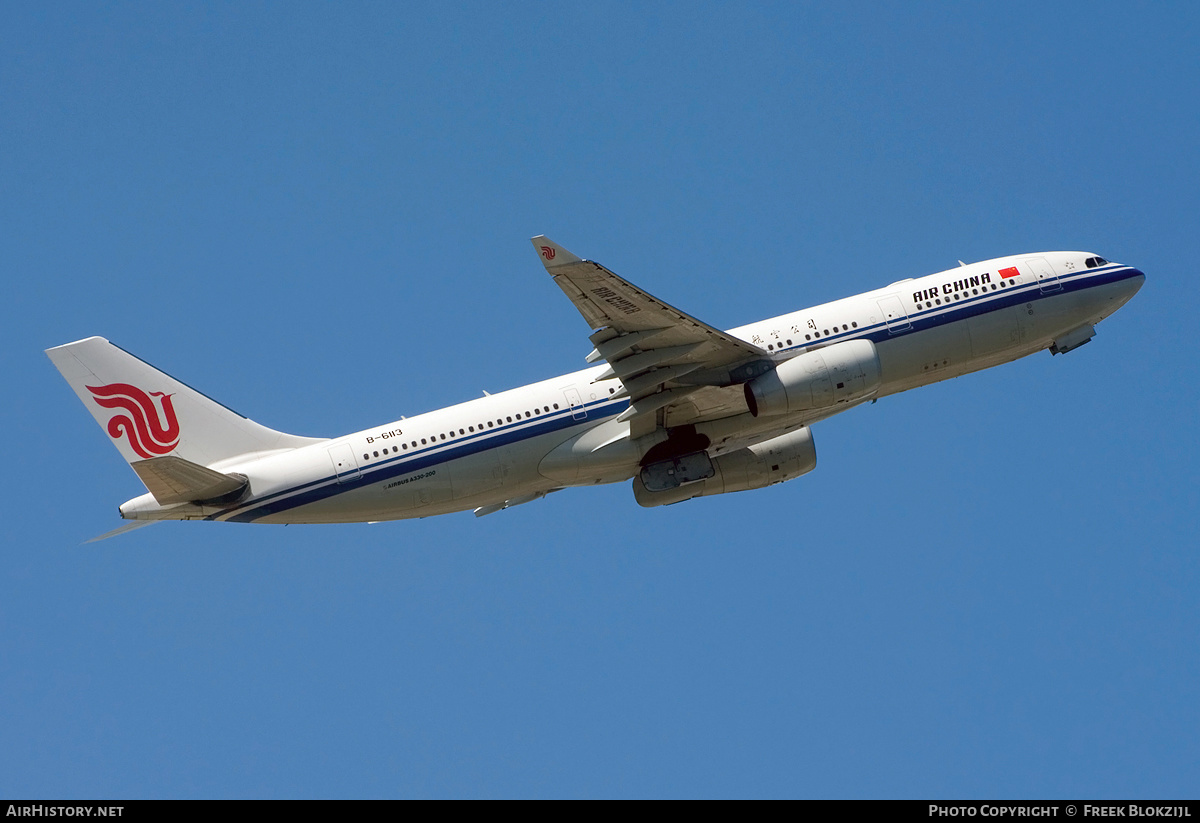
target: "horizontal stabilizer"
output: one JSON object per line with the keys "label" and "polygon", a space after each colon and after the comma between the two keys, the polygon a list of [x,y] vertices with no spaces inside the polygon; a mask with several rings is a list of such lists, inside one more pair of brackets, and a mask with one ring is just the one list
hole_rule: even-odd
{"label": "horizontal stabilizer", "polygon": [[244,476],[219,472],[174,456],[165,456],[135,462],[131,465],[160,506],[180,503],[213,501],[237,496],[247,487],[247,480]]}
{"label": "horizontal stabilizer", "polygon": [[85,543],[93,543],[108,539],[161,521],[151,520],[140,520],[127,523],[101,535],[85,541]]}

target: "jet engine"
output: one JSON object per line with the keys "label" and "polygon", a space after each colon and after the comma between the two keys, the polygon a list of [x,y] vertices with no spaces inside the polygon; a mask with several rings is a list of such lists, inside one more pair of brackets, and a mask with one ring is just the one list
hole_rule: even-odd
{"label": "jet engine", "polygon": [[745,395],[751,414],[756,417],[830,408],[837,404],[848,403],[869,397],[878,390],[881,380],[881,370],[875,346],[870,340],[846,341],[800,355],[777,365],[775,369],[744,384]]}
{"label": "jet engine", "polygon": [[701,496],[756,489],[795,478],[812,471],[816,465],[815,448],[809,427],[803,427],[795,431],[715,458],[711,462],[713,473],[705,479],[662,491],[649,491],[640,474],[633,479],[634,498],[643,508],[670,504]]}

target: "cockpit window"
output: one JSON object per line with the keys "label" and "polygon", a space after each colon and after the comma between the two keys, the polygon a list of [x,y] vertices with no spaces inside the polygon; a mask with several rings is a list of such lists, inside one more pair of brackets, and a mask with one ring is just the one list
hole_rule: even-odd
{"label": "cockpit window", "polygon": [[1107,260],[1101,257],[1092,257],[1086,259],[1085,264],[1088,268],[1093,268],[1109,264]]}

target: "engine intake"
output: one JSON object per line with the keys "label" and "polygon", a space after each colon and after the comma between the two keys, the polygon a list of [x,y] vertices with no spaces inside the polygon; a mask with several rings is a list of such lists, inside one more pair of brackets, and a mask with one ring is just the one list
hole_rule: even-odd
{"label": "engine intake", "polygon": [[878,390],[881,380],[881,371],[877,352],[873,342],[861,339],[842,342],[819,350],[806,353],[781,363],[773,370],[744,384],[745,395],[751,414],[755,417],[824,409],[843,403],[848,403],[869,397]]}
{"label": "engine intake", "polygon": [[658,491],[648,489],[641,474],[633,479],[633,489],[637,503],[646,508],[681,502],[695,497],[755,489],[792,479],[812,471],[816,464],[815,446],[809,428],[803,427],[795,431],[712,459],[712,474],[705,479]]}

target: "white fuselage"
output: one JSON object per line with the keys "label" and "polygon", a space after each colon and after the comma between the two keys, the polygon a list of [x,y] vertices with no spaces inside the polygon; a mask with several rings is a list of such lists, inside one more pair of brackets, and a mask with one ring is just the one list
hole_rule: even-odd
{"label": "white fuselage", "polygon": [[[248,477],[250,494],[233,506],[205,506],[189,504],[162,507],[148,494],[130,501],[120,509],[127,519],[208,519],[268,523],[320,523],[413,518],[469,509],[488,511],[531,500],[565,487],[624,481],[634,476],[646,451],[666,437],[664,430],[631,441],[628,424],[615,420],[629,405],[616,378],[597,380],[606,367],[598,366],[268,457],[212,467]],[[849,339],[871,339],[878,353],[882,381],[876,398],[1001,364],[1050,347],[1077,329],[1098,323],[1130,299],[1145,280],[1141,271],[1118,264],[1087,265],[1096,258],[1081,252],[1053,252],[1007,257],[968,265],[733,329],[730,334],[764,348],[777,362]],[[712,441],[708,452],[714,456],[783,434],[850,407],[842,406],[824,412],[755,418],[748,411],[696,424],[696,429]]]}

